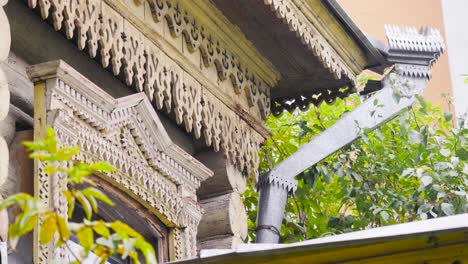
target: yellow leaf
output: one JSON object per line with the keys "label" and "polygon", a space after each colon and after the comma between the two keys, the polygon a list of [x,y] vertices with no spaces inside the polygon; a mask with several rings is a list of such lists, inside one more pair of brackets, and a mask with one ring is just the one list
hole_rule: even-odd
{"label": "yellow leaf", "polygon": [[42,244],[46,244],[50,242],[53,238],[54,235],[57,230],[57,224],[55,215],[52,213],[46,215],[46,217],[40,227],[40,241]]}
{"label": "yellow leaf", "polygon": [[50,175],[55,174],[56,171],[54,166],[52,165],[47,165],[45,169],[45,172]]}
{"label": "yellow leaf", "polygon": [[141,235],[129,226],[125,224],[120,221],[114,221],[116,222],[112,222],[110,226],[111,228],[115,232],[123,238],[127,238],[128,236],[133,237],[141,237]]}
{"label": "yellow leaf", "polygon": [[75,200],[72,193],[69,191],[63,191],[62,193],[66,198],[68,207],[68,211],[67,214],[68,214],[68,218],[71,218],[73,213],[75,204]]}
{"label": "yellow leaf", "polygon": [[69,229],[68,224],[65,219],[61,216],[57,216],[58,221],[58,227],[59,233],[63,240],[69,240],[70,236],[70,231]]}
{"label": "yellow leaf", "polygon": [[23,236],[23,235],[28,233],[33,230],[36,225],[38,220],[38,216],[36,215],[32,215],[26,222],[26,223],[22,229],[19,233],[18,236]]}
{"label": "yellow leaf", "polygon": [[89,227],[85,227],[81,229],[76,233],[76,234],[79,240],[81,246],[87,251],[91,250],[92,247],[94,243],[94,234],[91,228]]}
{"label": "yellow leaf", "polygon": [[97,223],[93,228],[96,233],[105,238],[108,238],[110,236],[110,232],[108,228],[107,228],[103,222],[104,221],[98,221]]}

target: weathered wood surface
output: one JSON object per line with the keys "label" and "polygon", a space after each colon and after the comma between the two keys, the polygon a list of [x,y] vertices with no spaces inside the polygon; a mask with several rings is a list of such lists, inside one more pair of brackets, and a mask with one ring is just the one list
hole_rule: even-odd
{"label": "weathered wood surface", "polygon": [[230,162],[223,154],[212,151],[205,151],[207,152],[198,153],[195,157],[210,168],[214,172],[214,176],[203,182],[197,192],[201,205],[204,210],[201,221],[198,227],[197,243],[199,249],[216,248],[233,248],[243,241],[247,234],[247,217],[240,195],[245,191],[246,187],[245,179],[240,171],[234,166]]}
{"label": "weathered wood surface", "polygon": [[[7,17],[2,7],[7,3],[7,0],[0,0],[0,63],[7,59],[9,53],[11,41],[9,22]],[[9,151],[7,143],[4,137],[6,133],[5,129],[1,128],[0,131],[0,186],[4,184],[8,176],[9,156]],[[10,96],[7,79],[2,69],[0,69],[0,125],[8,115],[10,102]],[[6,211],[2,211],[0,214],[0,242],[6,242],[7,238],[8,223],[8,215]],[[1,255],[1,262],[5,261],[6,255],[6,244],[2,244]],[[0,199],[4,198],[1,192],[0,194]]]}
{"label": "weathered wood surface", "polygon": [[239,27],[253,44],[270,60],[280,73],[282,77],[276,86],[272,88],[271,95],[272,99],[289,98],[298,98],[302,95],[306,96],[323,92],[322,97],[326,97],[325,89],[335,90],[354,82],[355,75],[361,72],[367,64],[367,58],[363,51],[344,29],[340,23],[320,0],[272,0],[260,1],[240,0],[234,1],[214,0],[214,2],[231,21]]}
{"label": "weathered wood surface", "polygon": [[223,195],[206,199],[201,201],[201,205],[205,212],[204,213],[198,229],[198,244],[205,248],[211,243],[214,248],[220,248],[220,245],[212,244],[213,242],[218,240],[221,238],[224,240],[231,241],[235,240],[242,241],[247,235],[247,217],[243,203],[239,193],[232,192]]}
{"label": "weathered wood surface", "polygon": [[10,32],[10,28],[8,20],[8,18],[5,13],[5,12],[2,7],[5,3],[6,4],[7,0],[1,0],[0,3],[0,34],[1,38],[0,43],[0,62],[4,61],[7,59],[10,49],[11,37]]}
{"label": "weathered wood surface", "polygon": [[204,164],[214,172],[213,176],[202,183],[200,187],[197,191],[197,195],[201,200],[222,194],[232,192],[236,192],[242,194],[246,189],[246,179],[239,170],[226,159],[221,153],[217,153],[213,151],[207,151],[195,154],[195,158]]}

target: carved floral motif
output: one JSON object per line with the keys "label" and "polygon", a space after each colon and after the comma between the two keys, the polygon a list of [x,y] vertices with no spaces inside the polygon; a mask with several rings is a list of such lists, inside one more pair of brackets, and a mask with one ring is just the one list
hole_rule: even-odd
{"label": "carved floral motif", "polygon": [[[75,39],[79,49],[88,51],[90,57],[99,60],[104,68],[108,68],[117,76],[123,76],[125,83],[140,92],[144,92],[157,109],[169,112],[174,111],[177,124],[183,125],[187,133],[193,133],[196,139],[203,137],[207,146],[211,146],[217,151],[222,150],[231,162],[246,173],[256,173],[258,166],[258,149],[265,137],[266,130],[258,131],[252,123],[260,123],[268,117],[270,106],[269,91],[261,80],[249,73],[248,69],[243,68],[235,55],[229,52],[192,17],[177,4],[170,1],[156,0],[148,1],[154,22],[166,21],[171,34],[175,38],[182,37],[190,52],[200,51],[203,67],[216,67],[217,79],[215,83],[229,79],[234,90],[233,95],[237,94],[245,97],[250,111],[243,110],[242,115],[232,109],[238,107],[228,99],[233,96],[226,96],[222,100],[210,92],[197,80],[180,67],[143,34],[102,0],[28,0],[28,6],[33,9],[38,8],[44,20],[50,18],[57,32],[62,29],[68,39]],[[137,5],[143,4],[145,0],[133,1]]]}

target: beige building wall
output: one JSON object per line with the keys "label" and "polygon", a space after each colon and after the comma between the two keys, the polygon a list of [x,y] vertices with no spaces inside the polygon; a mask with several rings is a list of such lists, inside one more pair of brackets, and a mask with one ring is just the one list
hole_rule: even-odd
{"label": "beige building wall", "polygon": [[[421,26],[428,26],[438,28],[445,37],[445,30],[441,0],[345,0],[338,1],[352,19],[359,27],[365,33],[386,43],[384,28],[385,24]],[[425,93],[425,98],[433,102],[443,104],[444,108],[447,108],[446,100],[442,98],[443,92],[452,95],[452,89],[448,58],[447,52],[445,52],[434,68],[433,71],[433,77]],[[449,108],[453,112],[453,106]]]}

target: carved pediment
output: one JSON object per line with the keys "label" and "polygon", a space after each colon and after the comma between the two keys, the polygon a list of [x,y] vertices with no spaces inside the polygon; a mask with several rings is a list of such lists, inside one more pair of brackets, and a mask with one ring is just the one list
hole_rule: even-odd
{"label": "carved pediment", "polygon": [[[81,150],[75,161],[89,163],[104,160],[116,168],[116,172],[105,175],[97,175],[124,191],[131,197],[145,206],[163,222],[174,229],[174,235],[181,231],[175,249],[177,258],[189,257],[195,254],[197,226],[203,212],[196,201],[196,191],[201,182],[212,176],[213,172],[172,142],[147,97],[142,93],[132,95],[117,99],[113,98],[62,61],[55,61],[30,67],[27,72],[35,84],[35,134],[39,139],[47,127],[54,127],[61,145],[80,146]],[[36,164],[37,184],[36,194],[49,204],[53,203],[64,212],[66,212],[66,203],[59,191],[66,188],[60,179],[48,181],[48,176],[41,171],[41,164]],[[46,246],[37,244],[39,262],[47,262],[51,256]]]}

